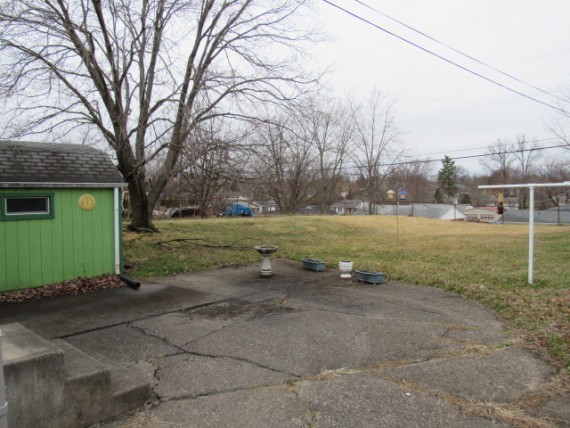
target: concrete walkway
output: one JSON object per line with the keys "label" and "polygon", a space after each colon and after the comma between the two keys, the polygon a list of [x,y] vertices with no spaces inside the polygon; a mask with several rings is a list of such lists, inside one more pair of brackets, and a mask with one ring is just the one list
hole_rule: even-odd
{"label": "concrete walkway", "polygon": [[137,413],[100,425],[106,427],[428,427],[570,426],[569,396],[556,395],[555,369],[531,354],[491,310],[475,302],[438,289],[391,283],[375,286],[340,279],[335,269],[318,273],[302,269],[301,264],[273,258],[273,278],[259,278],[259,266],[231,268],[158,279],[143,284],[138,292],[128,288],[103,290],[93,294],[6,305],[0,308],[0,323],[19,322],[44,338],[60,338],[89,354],[100,354],[119,363],[144,361],[155,367],[155,400]]}

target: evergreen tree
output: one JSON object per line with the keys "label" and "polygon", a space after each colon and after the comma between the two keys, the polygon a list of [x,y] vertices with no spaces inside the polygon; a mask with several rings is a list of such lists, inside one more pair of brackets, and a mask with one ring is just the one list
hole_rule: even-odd
{"label": "evergreen tree", "polygon": [[434,194],[434,198],[437,204],[438,203],[443,203],[443,196],[440,188],[438,187],[435,192]]}
{"label": "evergreen tree", "polygon": [[454,160],[447,156],[446,155],[442,162],[442,167],[438,173],[438,181],[440,192],[447,197],[452,198],[456,195],[458,191],[457,180],[457,168],[455,164]]}

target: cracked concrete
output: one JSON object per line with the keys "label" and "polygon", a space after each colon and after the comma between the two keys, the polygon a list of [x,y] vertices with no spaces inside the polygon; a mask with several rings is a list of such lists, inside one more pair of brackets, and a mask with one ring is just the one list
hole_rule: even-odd
{"label": "cracked concrete", "polygon": [[367,426],[408,427],[568,426],[568,388],[558,385],[555,369],[522,347],[522,343],[490,309],[457,295],[432,288],[391,283],[375,286],[340,279],[334,269],[319,273],[303,270],[299,264],[278,259],[272,261],[274,277],[259,278],[259,265],[157,279],[142,285],[141,293],[128,289],[102,291],[92,295],[73,296],[9,306],[0,315],[0,323],[17,321],[49,338],[62,337],[86,353],[99,353],[116,362],[146,362],[155,367],[155,400],[139,412],[101,425],[107,427],[326,427]]}

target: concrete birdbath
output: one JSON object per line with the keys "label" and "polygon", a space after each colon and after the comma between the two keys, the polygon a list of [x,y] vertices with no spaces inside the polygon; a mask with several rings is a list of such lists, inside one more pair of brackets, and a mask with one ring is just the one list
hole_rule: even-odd
{"label": "concrete birdbath", "polygon": [[268,277],[272,275],[272,272],[270,262],[270,256],[278,250],[278,246],[266,245],[254,246],[254,249],[263,256],[263,259],[261,269],[261,276]]}

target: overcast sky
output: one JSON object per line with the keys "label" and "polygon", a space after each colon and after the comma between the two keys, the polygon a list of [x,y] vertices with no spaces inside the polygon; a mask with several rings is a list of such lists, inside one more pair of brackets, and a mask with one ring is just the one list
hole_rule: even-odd
{"label": "overcast sky", "polygon": [[[546,127],[553,124],[560,116],[556,111],[475,76],[377,29],[320,0],[318,7],[322,29],[333,39],[316,47],[314,53],[318,61],[332,66],[332,73],[326,78],[340,96],[352,94],[362,100],[374,87],[396,101],[396,122],[411,153],[423,158],[439,159],[446,155],[458,157],[484,153],[486,147],[500,139],[513,139],[522,134],[529,138],[537,138],[543,146],[556,144]],[[497,69],[560,97],[570,98],[570,0],[361,0],[367,5]],[[502,84],[554,106],[560,106],[560,101],[466,58],[398,24],[353,0],[329,0],[334,3],[406,39]],[[456,160],[473,172],[480,168],[478,160]],[[555,151],[547,150],[545,156],[556,155]],[[570,120],[566,120],[566,127],[570,129]]]}

